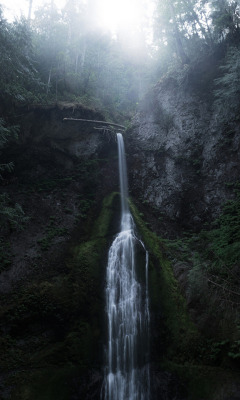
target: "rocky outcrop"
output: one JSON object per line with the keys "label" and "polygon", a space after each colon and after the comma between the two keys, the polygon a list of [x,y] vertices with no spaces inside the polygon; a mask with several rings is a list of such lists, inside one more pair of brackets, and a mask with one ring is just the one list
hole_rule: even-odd
{"label": "rocky outcrop", "polygon": [[103,143],[101,134],[94,129],[95,127],[94,123],[90,123],[74,121],[63,122],[63,118],[83,118],[91,120],[103,119],[102,115],[98,112],[92,109],[83,106],[79,104],[69,103],[58,103],[54,105],[44,106],[33,106],[28,108],[21,117],[20,124],[22,131],[21,140],[25,142],[27,141],[38,145],[43,142],[47,143],[49,147],[70,155],[80,157],[89,157],[97,154],[102,147]]}
{"label": "rocky outcrop", "polygon": [[213,109],[210,102],[199,97],[195,93],[180,87],[174,79],[169,79],[156,85],[154,89],[146,96],[128,134],[129,171],[133,196],[154,209],[157,218],[161,219],[162,231],[181,230],[188,229],[199,230],[205,222],[213,220],[219,213],[221,206],[225,201],[233,196],[231,189],[238,180],[240,175],[239,151],[240,139],[240,126],[236,124],[220,124],[219,116]]}

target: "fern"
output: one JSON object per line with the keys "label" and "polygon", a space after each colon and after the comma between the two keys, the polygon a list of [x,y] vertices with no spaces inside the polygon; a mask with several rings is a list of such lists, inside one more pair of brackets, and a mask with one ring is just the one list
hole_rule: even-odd
{"label": "fern", "polygon": [[4,193],[0,195],[0,209],[1,225],[3,226],[7,224],[9,224],[11,228],[16,229],[23,229],[23,228],[25,224],[29,219],[25,214],[21,206],[17,203],[13,206],[11,206],[9,196],[5,193]]}

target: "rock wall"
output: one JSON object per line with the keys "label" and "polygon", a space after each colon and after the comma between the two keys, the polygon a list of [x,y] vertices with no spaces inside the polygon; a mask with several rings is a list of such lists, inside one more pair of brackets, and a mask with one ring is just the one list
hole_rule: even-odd
{"label": "rock wall", "polygon": [[162,230],[170,232],[172,227],[176,231],[187,229],[199,230],[205,222],[211,221],[218,215],[222,204],[234,195],[230,185],[239,181],[240,171],[239,155],[240,135],[240,126],[235,124],[221,124],[217,113],[212,110],[211,102],[199,97],[193,92],[182,89],[175,80],[170,78],[156,85],[152,91],[148,93],[143,102],[130,130],[127,135],[129,168],[132,191],[132,195],[155,210],[156,217],[161,219]]}
{"label": "rock wall", "polygon": [[[2,371],[0,379],[3,400],[54,399],[99,399],[101,392],[104,319],[101,313],[104,308],[103,289],[107,250],[117,229],[119,205],[116,194],[108,195],[118,190],[117,146],[114,138],[95,131],[94,125],[62,122],[64,117],[103,119],[96,111],[79,106],[66,104],[20,111],[18,122],[21,128],[18,144],[10,144],[3,157],[7,161],[13,160],[15,164],[14,173],[4,176],[0,192],[9,194],[10,207],[19,202],[29,219],[22,230],[13,230],[8,224],[0,229],[0,242],[4,263],[0,271],[0,293],[3,299],[0,309],[0,326],[2,350]],[[186,327],[185,302],[170,265],[162,256],[166,249],[150,230],[140,229],[140,217],[144,215],[144,219],[155,231],[167,236],[173,236],[185,229],[199,229],[218,215],[223,202],[235,195],[232,184],[239,179],[239,126],[222,126],[218,121],[218,115],[213,113],[209,103],[179,88],[174,80],[169,80],[156,86],[145,98],[131,128],[126,134],[127,154],[130,192],[139,208],[138,228],[150,253],[149,263],[152,309],[153,338],[156,346],[151,350],[158,362],[163,360],[163,348],[175,365],[179,362],[179,370],[170,365],[156,367],[152,365],[152,379],[156,398],[184,399],[186,391],[182,382],[199,382],[199,371],[205,370],[205,366],[196,366],[193,378],[183,374],[181,382],[169,370],[179,375],[185,362],[190,376],[193,361],[198,361],[198,349],[193,352],[193,342],[187,332],[192,333],[192,323]],[[173,345],[166,342],[175,335],[177,346],[173,352]],[[201,385],[205,387],[209,379],[207,370]],[[213,399],[229,398],[220,396]],[[184,275],[188,274],[188,264]]]}
{"label": "rock wall", "polygon": [[6,205],[13,211],[16,203],[21,207],[27,220],[14,226],[1,215],[0,236],[0,327],[1,345],[0,398],[4,400],[51,399],[99,399],[102,382],[103,335],[104,283],[106,259],[110,241],[118,229],[119,203],[116,196],[105,197],[118,189],[117,145],[115,139],[93,129],[94,125],[62,122],[64,117],[92,119],[104,119],[98,112],[80,106],[73,110],[70,106],[63,108],[58,106],[20,110],[18,120],[20,130],[18,142],[10,143],[1,158],[7,161],[14,161],[13,173],[5,173],[0,183],[0,194],[7,196]]}
{"label": "rock wall", "polygon": [[[108,137],[98,131],[94,130],[94,124],[71,122],[63,122],[64,117],[91,119],[104,119],[99,113],[88,108],[66,104],[41,107],[19,110],[19,118],[16,122],[20,124],[20,132],[17,142],[11,143],[2,156],[2,162],[14,161],[14,171],[10,174],[4,174],[0,189],[0,193],[7,193],[10,199],[9,207],[18,202],[29,219],[24,230],[11,231],[9,224],[1,227],[0,235],[10,236],[10,249],[11,257],[10,268],[4,269],[0,275],[0,292],[10,290],[14,285],[32,272],[32,265],[41,264],[42,270],[47,270],[49,264],[59,263],[66,240],[70,240],[77,223],[81,226],[83,231],[87,230],[86,219],[89,211],[96,211],[100,205],[103,198],[113,190],[118,190],[117,179],[117,146],[113,137]],[[46,245],[46,251],[42,252],[43,240],[49,237],[50,224],[55,227],[56,235]]]}

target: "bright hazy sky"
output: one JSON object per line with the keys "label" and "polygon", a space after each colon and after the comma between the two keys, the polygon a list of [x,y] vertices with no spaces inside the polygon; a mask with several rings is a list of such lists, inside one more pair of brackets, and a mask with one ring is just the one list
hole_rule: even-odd
{"label": "bright hazy sky", "polygon": [[[22,15],[27,18],[28,14],[29,0],[0,0],[0,5],[1,3],[4,7],[4,16],[8,19],[14,19],[14,16],[19,17]],[[33,0],[32,13],[33,16],[34,14],[35,9],[46,3],[48,3],[48,1],[44,0]],[[60,9],[61,8],[65,5],[66,0],[57,0],[56,3]]]}
{"label": "bright hazy sky", "polygon": [[[128,25],[134,26],[138,24],[144,16],[146,17],[150,17],[153,9],[153,0],[146,0],[144,7],[140,7],[139,0],[99,0],[99,6],[97,7],[98,21],[101,26],[105,28],[113,31],[119,28],[126,29]],[[15,17],[19,17],[22,15],[27,18],[28,12],[29,0],[0,0],[0,4],[4,5],[4,17],[12,21]],[[32,13],[32,17],[34,17],[34,11],[40,6],[46,3],[50,3],[51,0],[33,0]],[[54,0],[59,9],[63,8],[67,0]]]}

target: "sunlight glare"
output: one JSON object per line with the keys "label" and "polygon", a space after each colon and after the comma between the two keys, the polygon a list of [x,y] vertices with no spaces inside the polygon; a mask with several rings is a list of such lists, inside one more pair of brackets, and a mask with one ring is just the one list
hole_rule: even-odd
{"label": "sunlight glare", "polygon": [[141,11],[139,6],[139,2],[136,0],[101,0],[98,12],[99,24],[103,27],[112,31],[116,31],[118,29],[127,29],[131,24],[131,27],[136,26],[141,22]]}

